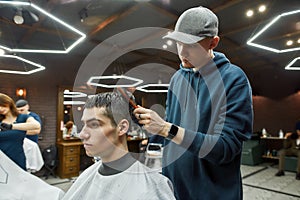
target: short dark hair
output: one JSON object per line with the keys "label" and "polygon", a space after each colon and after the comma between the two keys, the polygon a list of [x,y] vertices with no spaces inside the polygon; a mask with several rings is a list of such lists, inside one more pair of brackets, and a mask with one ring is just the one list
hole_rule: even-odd
{"label": "short dark hair", "polygon": [[[104,107],[106,112],[105,115],[110,119],[113,126],[117,126],[118,123],[123,119],[125,119],[129,121],[130,125],[132,120],[131,116],[132,114],[130,109],[129,108],[129,102],[118,92],[104,92],[106,93],[101,93],[90,96],[87,100],[85,104],[85,108],[91,108],[96,107],[100,108]],[[129,94],[130,97],[133,94]]]}

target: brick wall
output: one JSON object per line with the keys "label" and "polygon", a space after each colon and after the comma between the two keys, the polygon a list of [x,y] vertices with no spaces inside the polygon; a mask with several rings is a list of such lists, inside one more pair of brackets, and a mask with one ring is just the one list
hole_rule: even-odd
{"label": "brick wall", "polygon": [[285,132],[289,132],[294,130],[295,124],[300,118],[300,92],[298,92],[279,100],[274,100],[266,97],[260,96],[253,96],[254,116],[254,131],[261,131],[264,127],[272,136],[278,136],[279,130],[281,129]]}

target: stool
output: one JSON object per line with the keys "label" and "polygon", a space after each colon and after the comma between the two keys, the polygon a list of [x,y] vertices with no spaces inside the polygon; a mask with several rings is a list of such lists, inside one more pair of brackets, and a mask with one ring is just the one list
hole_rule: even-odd
{"label": "stool", "polygon": [[296,172],[297,170],[297,166],[298,158],[293,156],[286,156],[285,159],[285,170],[288,171]]}

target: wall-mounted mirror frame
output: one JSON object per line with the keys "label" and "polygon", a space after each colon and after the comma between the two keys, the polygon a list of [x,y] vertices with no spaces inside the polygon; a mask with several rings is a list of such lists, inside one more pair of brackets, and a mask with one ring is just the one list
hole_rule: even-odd
{"label": "wall-mounted mirror frame", "polygon": [[[77,125],[79,125],[79,120],[75,118],[73,111],[74,112],[82,112],[84,103],[84,101],[81,102],[81,104],[73,106],[71,103],[68,102],[72,101],[72,95],[66,95],[66,91],[72,92],[73,88],[72,87],[64,86],[60,86],[59,88],[58,86],[57,116],[57,121],[56,140],[57,142],[61,142],[76,141],[80,140],[78,137],[80,129]],[[64,136],[64,132],[65,126],[68,121],[72,121],[74,124],[75,128],[73,128],[73,132],[70,132],[70,135]],[[76,108],[81,108],[80,110]]]}

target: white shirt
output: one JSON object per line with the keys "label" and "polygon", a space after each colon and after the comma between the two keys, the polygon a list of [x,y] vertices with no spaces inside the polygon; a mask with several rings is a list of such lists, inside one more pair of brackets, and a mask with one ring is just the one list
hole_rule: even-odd
{"label": "white shirt", "polygon": [[94,199],[117,200],[169,200],[175,199],[173,192],[173,186],[168,178],[160,174],[156,171],[154,171],[137,161],[131,166],[127,170],[117,174],[104,176],[99,173],[98,170],[102,162],[100,161],[95,163],[83,172],[78,178],[66,194],[63,199],[72,200]]}
{"label": "white shirt", "polygon": [[27,138],[24,138],[23,147],[26,159],[26,165],[27,171],[31,172],[35,172],[40,170],[43,166],[44,165],[44,161],[40,150],[38,144],[34,142]]}
{"label": "white shirt", "polygon": [[[77,128],[77,127],[78,126],[74,125],[73,124],[70,136],[74,137],[78,137]],[[65,138],[67,135],[67,129],[65,126],[63,129],[63,137]]]}

